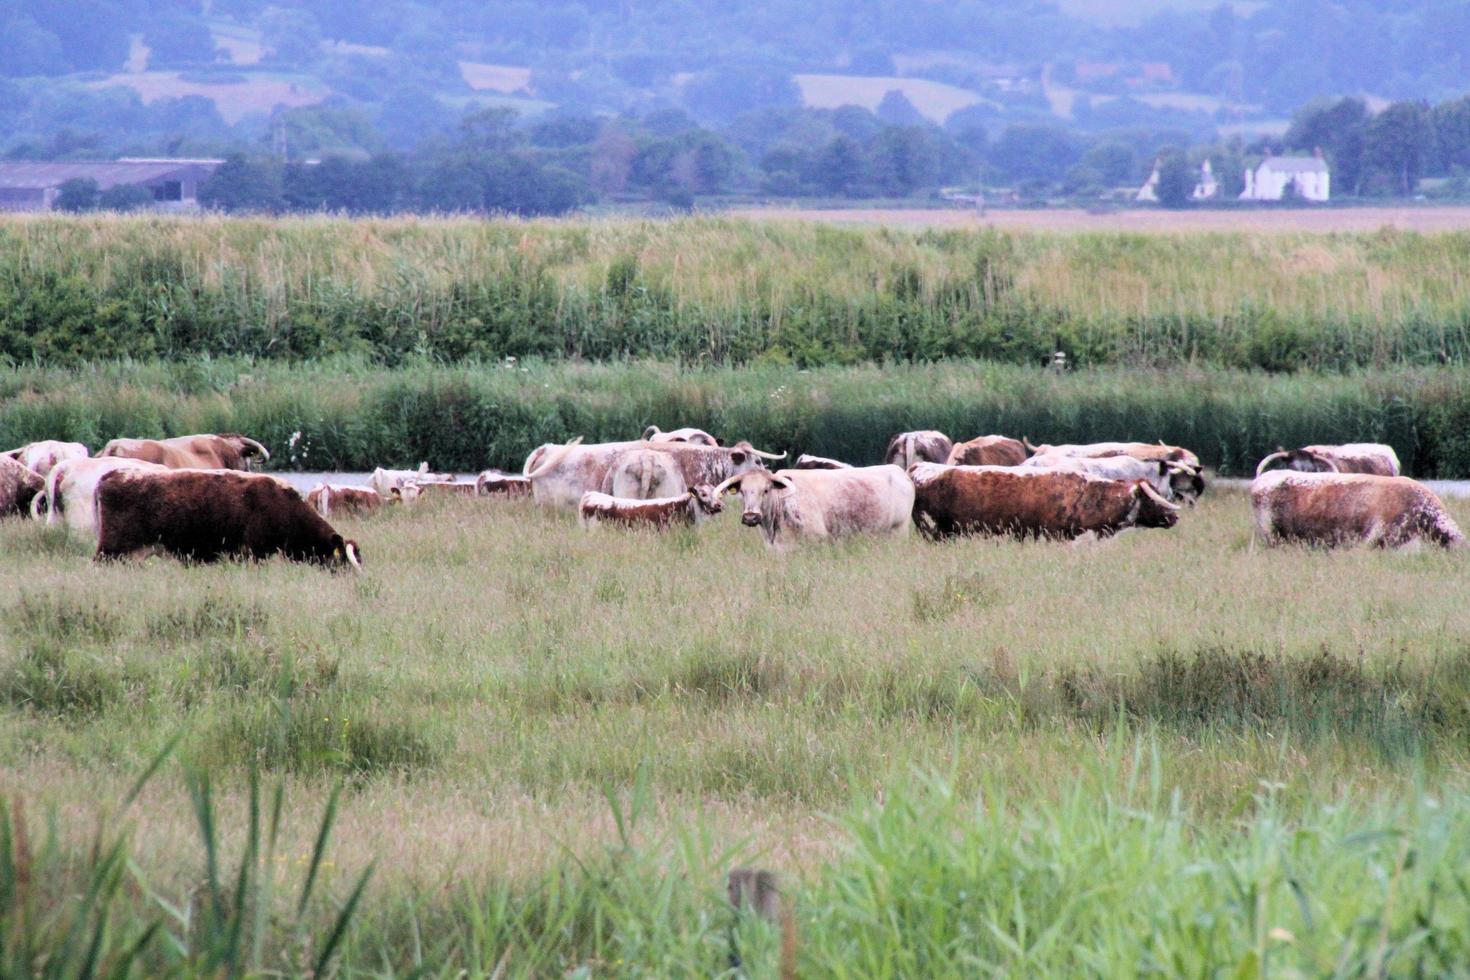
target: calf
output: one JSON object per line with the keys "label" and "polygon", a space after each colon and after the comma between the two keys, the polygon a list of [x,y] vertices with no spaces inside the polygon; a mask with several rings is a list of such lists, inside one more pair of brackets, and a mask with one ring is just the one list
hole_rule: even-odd
{"label": "calf", "polygon": [[1292,542],[1330,546],[1358,543],[1397,549],[1424,540],[1447,547],[1463,547],[1466,539],[1437,496],[1420,483],[1405,477],[1336,473],[1305,473],[1287,470],[1266,471],[1252,482],[1250,492],[1257,534],[1269,544]]}
{"label": "calf", "polygon": [[47,476],[56,465],[67,459],[87,459],[90,455],[86,446],[78,442],[63,442],[52,440],[45,440],[28,444],[0,455],[12,458],[34,472],[43,477]]}
{"label": "calf", "polygon": [[[399,495],[404,500],[426,497],[437,499],[451,497],[471,497],[478,496],[478,489],[475,483],[452,481],[436,481],[422,482],[414,481],[397,490]],[[412,497],[402,496],[405,490],[416,491]]]}
{"label": "calf", "polygon": [[908,471],[916,489],[913,519],[920,530],[933,539],[968,533],[1003,534],[1025,537],[1073,539],[1085,534],[1107,537],[1132,526],[1172,528],[1178,521],[1178,505],[1168,502],[1144,480],[1128,483],[1107,479],[1076,470],[1018,467],[956,467],[918,463]]}
{"label": "calf", "polygon": [[343,539],[287,482],[272,477],[219,470],[144,471],[123,469],[102,475],[97,490],[99,541],[95,559],[101,560],[163,552],[188,560],[211,561],[229,555],[243,555],[257,560],[280,554],[288,559],[361,568],[361,558],[356,542]]}
{"label": "calf", "polygon": [[46,483],[44,478],[8,455],[0,455],[0,517],[31,514],[33,502],[43,491]]}
{"label": "calf", "polygon": [[721,445],[719,440],[703,430],[697,428],[687,427],[665,432],[655,425],[650,425],[643,434],[643,441],[656,442],[682,442],[713,447]]}
{"label": "calf", "polygon": [[531,484],[529,479],[522,475],[505,473],[497,469],[488,469],[478,475],[475,484],[477,494],[481,496],[503,496],[513,498],[530,496]]}
{"label": "calf", "polygon": [[739,492],[742,502],[742,524],[762,528],[767,545],[780,549],[798,540],[821,540],[859,533],[905,533],[914,501],[914,487],[900,468],[890,465],[829,470],[782,470],[775,473],[759,470],[734,476],[716,488],[716,493]]}
{"label": "calf", "polygon": [[721,499],[710,485],[699,485],[688,490],[685,494],[655,499],[621,499],[596,491],[585,492],[579,506],[580,523],[585,527],[606,523],[630,527],[650,527],[660,530],[676,525],[695,525],[722,511],[723,507]]}
{"label": "calf", "polygon": [[1399,476],[1401,472],[1399,460],[1393,448],[1385,444],[1360,443],[1339,445],[1312,445],[1289,451],[1280,449],[1261,460],[1254,475],[1259,476],[1268,471],[1283,469],[1301,472],[1323,472],[1360,473],[1384,476]]}
{"label": "calf", "polygon": [[115,439],[107,443],[97,454],[98,458],[129,458],[157,464],[173,469],[183,468],[249,470],[252,460],[269,461],[269,451],[257,441],[236,433],[181,436],[160,440],[148,439]]}
{"label": "calf", "polygon": [[892,437],[885,450],[883,459],[886,464],[896,465],[905,470],[916,462],[944,463],[952,450],[953,442],[943,433],[933,429],[900,433]]}
{"label": "calf", "polygon": [[1024,443],[1017,439],[996,435],[979,437],[953,446],[945,462],[949,465],[989,465],[1018,466],[1025,462],[1030,455]]}
{"label": "calf", "polygon": [[306,496],[306,502],[325,519],[336,513],[351,514],[366,514],[378,509],[383,503],[383,498],[378,492],[370,487],[323,483],[319,483]]}

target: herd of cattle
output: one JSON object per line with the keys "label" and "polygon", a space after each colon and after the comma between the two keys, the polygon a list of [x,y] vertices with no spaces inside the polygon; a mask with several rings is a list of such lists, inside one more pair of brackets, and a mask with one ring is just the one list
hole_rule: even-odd
{"label": "herd of cattle", "polygon": [[[1130,442],[1037,446],[1005,436],[985,436],[957,444],[938,431],[902,432],[890,441],[880,465],[861,466],[803,454],[788,468],[771,471],[767,463],[785,458],[742,441],[728,447],[702,429],[661,430],[651,426],[638,441],[546,444],[532,451],[519,475],[488,469],[471,484],[428,470],[375,470],[365,487],[320,483],[303,498],[284,478],[248,472],[253,461],[267,462],[270,454],[260,442],[235,434],[112,440],[93,457],[82,443],[38,442],[0,454],[0,515],[18,514],[96,537],[98,560],[161,553],[202,561],[239,553],[256,559],[278,554],[292,559],[361,567],[361,550],[334,530],[327,518],[440,495],[525,496],[544,506],[575,510],[584,526],[606,524],[662,528],[699,522],[722,511],[726,494],[739,494],[743,525],[760,528],[771,547],[856,534],[903,533],[911,524],[932,539],[975,533],[1067,539],[1110,536],[1128,528],[1171,528],[1206,489],[1199,458],[1184,447]],[[1355,542],[1398,548],[1422,541],[1460,547],[1465,537],[1433,492],[1403,475],[1392,447],[1368,443],[1281,450],[1262,459],[1250,490],[1257,532],[1265,541],[1334,545]]]}

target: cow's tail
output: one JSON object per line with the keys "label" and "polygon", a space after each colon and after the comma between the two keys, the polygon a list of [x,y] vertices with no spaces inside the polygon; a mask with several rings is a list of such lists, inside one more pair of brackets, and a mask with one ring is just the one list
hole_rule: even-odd
{"label": "cow's tail", "polygon": [[533,481],[549,472],[559,465],[566,456],[582,442],[582,437],[578,436],[566,444],[549,447],[541,454],[534,469],[528,470],[524,475]]}
{"label": "cow's tail", "polygon": [[41,517],[41,510],[44,506],[46,523],[50,525],[56,523],[59,509],[59,499],[57,493],[61,467],[53,467],[46,477],[44,489],[33,498],[30,507],[31,519],[39,521]]}

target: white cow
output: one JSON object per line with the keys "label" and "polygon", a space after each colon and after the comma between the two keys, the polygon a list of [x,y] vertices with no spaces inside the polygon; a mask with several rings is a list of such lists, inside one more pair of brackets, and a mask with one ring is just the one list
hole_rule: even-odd
{"label": "white cow", "polygon": [[81,459],[88,458],[90,454],[86,446],[78,442],[65,442],[53,440],[42,440],[8,451],[0,455],[9,456],[39,475],[44,477],[60,462],[67,459]]}
{"label": "white cow", "polygon": [[123,469],[162,470],[169,469],[159,464],[123,457],[64,459],[47,474],[45,490],[31,502],[31,516],[39,520],[43,509],[48,526],[63,522],[71,531],[90,535],[97,535],[97,520],[95,512],[97,485],[104,474]]}
{"label": "white cow", "polygon": [[903,470],[893,464],[837,469],[751,471],[731,477],[715,489],[720,493],[738,491],[742,501],[742,524],[761,527],[767,544],[779,550],[798,540],[822,540],[859,533],[905,533],[909,527],[915,498],[915,487]]}

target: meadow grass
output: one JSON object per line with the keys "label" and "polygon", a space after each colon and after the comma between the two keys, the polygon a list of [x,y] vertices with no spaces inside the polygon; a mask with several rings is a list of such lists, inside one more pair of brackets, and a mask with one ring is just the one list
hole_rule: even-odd
{"label": "meadow grass", "polygon": [[838,228],[815,223],[726,219],[518,221],[414,218],[351,221],[337,218],[244,219],[117,216],[27,216],[0,220],[0,358],[16,362],[71,363],[121,356],[247,355],[296,360],[348,352],[392,363],[420,353],[444,360],[538,356],[595,360],[648,357],[720,364],[906,362],[965,357],[1034,365],[1061,349],[1076,365],[1196,363],[1277,371],[1465,363],[1470,347],[1470,235],[1408,233],[1139,235]]}
{"label": "meadow grass", "polygon": [[1470,784],[1470,608],[1462,601],[1470,571],[1459,555],[1253,547],[1244,495],[1212,492],[1176,527],[1085,545],[990,540],[858,540],[773,555],[729,514],[695,533],[592,533],[526,502],[453,499],[337,523],[364,546],[365,572],[341,575],[286,563],[92,565],[87,544],[22,521],[0,523],[0,559],[9,580],[0,615],[0,937],[25,936],[27,963],[81,964],[95,935],[103,965],[140,974],[314,969],[398,975],[422,966],[435,974],[776,975],[779,942],[771,926],[735,917],[722,900],[721,877],[735,863],[779,869],[795,907],[800,975],[898,976],[1003,973],[1447,973],[1470,957]]}
{"label": "meadow grass", "polygon": [[695,424],[732,442],[744,438],[767,450],[815,453],[856,462],[877,462],[894,432],[935,427],[959,440],[993,432],[1053,443],[1124,439],[1160,440],[1189,447],[1222,475],[1250,475],[1259,459],[1280,446],[1367,441],[1391,443],[1409,475],[1449,478],[1470,476],[1470,387],[1456,368],[1398,368],[1339,375],[1283,375],[1202,368],[1099,368],[1058,373],[986,362],[800,369],[788,366],[749,368],[687,367],[657,362],[602,364],[540,362],[441,365],[423,359],[392,369],[344,356],[303,365],[233,359],[196,359],[179,363],[116,361],[71,369],[28,367],[0,371],[0,448],[53,438],[81,441],[96,450],[113,437],[158,437],[205,432],[243,432],[266,443],[276,468],[300,470],[369,470],[377,466],[414,466],[427,459],[435,468],[472,471],[491,465],[518,471],[530,450],[546,441],[628,439],[654,423],[666,428]]}

